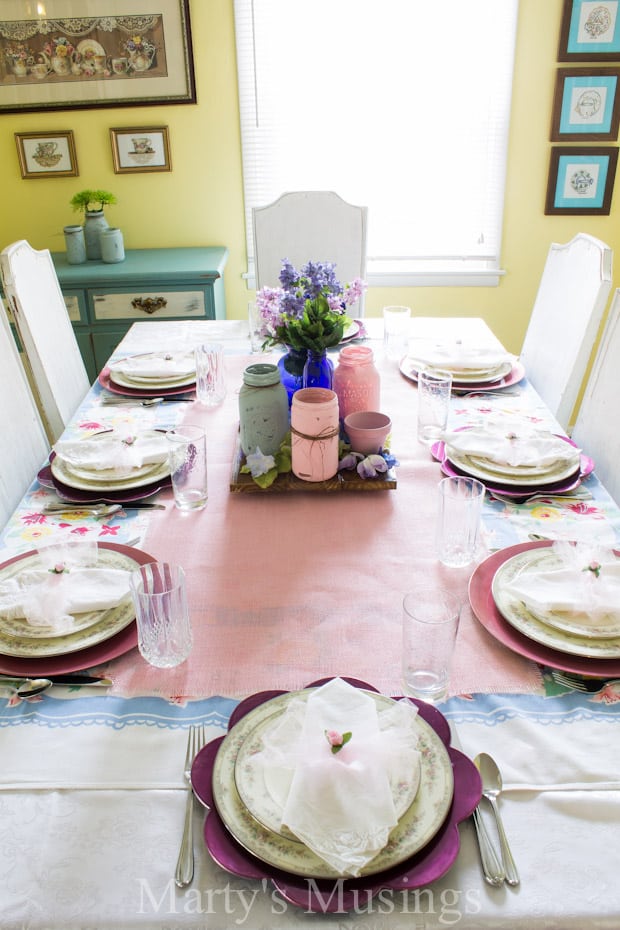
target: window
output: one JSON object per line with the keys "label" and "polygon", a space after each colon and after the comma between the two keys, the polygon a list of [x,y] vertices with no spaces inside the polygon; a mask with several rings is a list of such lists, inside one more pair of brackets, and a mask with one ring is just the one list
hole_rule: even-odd
{"label": "window", "polygon": [[518,0],[444,0],[436,4],[421,0],[235,0],[235,15],[250,285],[252,281],[251,207],[268,204],[288,190],[334,190],[347,201],[368,206],[368,279],[373,285],[448,284],[496,285],[498,279],[512,76]]}

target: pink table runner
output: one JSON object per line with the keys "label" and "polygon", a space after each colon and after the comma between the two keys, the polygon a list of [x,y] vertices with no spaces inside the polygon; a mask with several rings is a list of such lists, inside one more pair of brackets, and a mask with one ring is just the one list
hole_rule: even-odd
{"label": "pink table runner", "polygon": [[227,398],[214,411],[192,404],[185,413],[184,422],[202,424],[207,428],[209,467],[209,503],[202,513],[183,514],[173,508],[152,515],[143,548],[158,559],[177,561],[186,569],[195,645],[188,661],[176,669],[163,671],[150,668],[135,650],[110,664],[116,690],[129,695],[147,692],[181,698],[214,694],[243,695],[260,689],[297,688],[317,677],[346,674],[367,680],[388,693],[400,692],[401,603],[404,594],[416,585],[436,579],[462,596],[464,607],[450,692],[531,692],[539,689],[541,678],[537,666],[498,645],[473,617],[466,598],[470,571],[443,568],[434,554],[434,532],[439,466],[415,437],[417,389],[400,374],[394,363],[380,358],[382,408],[393,420],[392,450],[401,464],[396,469],[398,488],[394,491],[349,493],[233,494],[228,489],[238,421],[237,404],[243,369],[257,357],[230,356],[226,357]]}

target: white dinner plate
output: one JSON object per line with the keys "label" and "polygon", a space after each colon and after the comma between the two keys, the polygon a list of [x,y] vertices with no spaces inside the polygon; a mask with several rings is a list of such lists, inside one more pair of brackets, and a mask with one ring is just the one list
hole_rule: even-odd
{"label": "white dinner plate", "polygon": [[543,487],[547,484],[553,484],[562,481],[579,472],[580,464],[580,452],[576,450],[574,460],[555,462],[552,466],[532,471],[531,467],[526,466],[522,471],[518,472],[510,465],[506,471],[497,463],[492,463],[492,467],[485,465],[479,460],[475,461],[472,457],[461,452],[448,445],[445,451],[446,456],[452,464],[469,475],[487,483],[499,483],[521,487],[530,486]]}
{"label": "white dinner plate", "polygon": [[575,615],[573,629],[565,628],[568,614],[551,612],[538,615],[529,610],[525,604],[506,590],[506,585],[524,571],[546,570],[561,567],[562,562],[550,548],[529,550],[515,555],[500,566],[493,577],[492,588],[493,599],[498,609],[507,622],[525,636],[534,641],[558,651],[587,658],[611,659],[620,657],[620,635],[608,635],[604,637],[591,636],[592,631],[601,632],[603,624],[592,624],[585,633],[579,629],[581,623],[579,615]]}
{"label": "white dinner plate", "polygon": [[[296,842],[301,841],[284,826],[281,826],[281,819],[290,784],[286,777],[272,774],[272,780],[268,785],[265,779],[264,768],[257,759],[264,747],[263,741],[269,730],[278,724],[284,709],[261,721],[248,736],[240,746],[235,765],[235,782],[240,798],[250,812],[261,825],[272,831]],[[395,810],[398,818],[402,817],[413,801],[419,786],[420,770],[411,771],[408,780],[396,780],[390,785]],[[379,703],[389,707],[389,699]]]}
{"label": "white dinner plate", "polygon": [[[127,627],[136,617],[130,593],[121,603],[112,608],[75,615],[75,628],[72,632],[56,634],[30,625],[25,618],[10,620],[0,617],[0,654],[17,657],[36,659],[69,654],[95,645],[109,639]],[[134,559],[123,553],[115,550],[100,548],[98,559],[99,567],[133,571],[138,564]],[[36,569],[40,563],[38,552],[32,552],[22,559],[0,565],[0,582],[4,582],[28,570]]]}
{"label": "white dinner plate", "polygon": [[[120,477],[114,475],[112,469],[98,470],[91,470],[72,466],[56,454],[50,461],[50,468],[53,476],[60,482],[72,488],[88,491],[106,490],[115,491],[127,490],[144,486],[159,481],[168,476],[170,472],[168,462],[152,463],[137,467],[131,474]],[[104,431],[85,437],[85,440],[104,440],[109,437],[109,431]],[[162,435],[158,430],[145,430],[140,434],[149,437]]]}
{"label": "white dinner plate", "polygon": [[[303,843],[291,840],[262,826],[250,812],[239,795],[235,779],[235,770],[240,749],[257,726],[277,712],[282,712],[293,698],[310,693],[310,689],[300,692],[288,692],[258,706],[241,719],[225,737],[218,751],[213,770],[213,794],[218,813],[227,829],[240,845],[263,861],[292,874],[315,878],[339,878],[338,872],[316,855]],[[430,726],[419,715],[416,719],[421,766],[420,785],[414,800],[391,833],[388,844],[362,871],[360,875],[373,875],[405,861],[426,845],[439,830],[449,811],[453,795],[454,783],[451,763],[445,745]],[[373,692],[365,692],[379,702],[391,700]]]}

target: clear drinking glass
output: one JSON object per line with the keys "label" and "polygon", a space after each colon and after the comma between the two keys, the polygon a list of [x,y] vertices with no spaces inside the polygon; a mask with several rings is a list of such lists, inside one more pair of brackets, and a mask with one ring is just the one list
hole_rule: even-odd
{"label": "clear drinking glass", "polygon": [[445,477],[438,484],[439,508],[436,530],[436,542],[438,559],[447,567],[463,567],[470,564],[475,557],[482,507],[485,493],[485,486],[475,478],[459,477]]}
{"label": "clear drinking glass", "polygon": [[175,504],[180,510],[189,511],[202,509],[206,506],[208,496],[207,483],[207,461],[206,434],[202,428],[194,426],[182,426],[168,431],[166,435],[168,442],[168,458]]}
{"label": "clear drinking glass", "polygon": [[252,353],[259,353],[263,351],[262,347],[265,338],[262,332],[263,324],[263,320],[259,310],[257,304],[253,302],[248,302],[248,317],[250,344]]}
{"label": "clear drinking glass", "polygon": [[139,651],[148,663],[161,669],[173,667],[185,661],[192,649],[192,637],[185,583],[185,575],[182,567],[166,563],[150,563],[141,566],[130,575],[130,583],[136,614]]}
{"label": "clear drinking glass", "polygon": [[224,346],[220,343],[207,343],[195,347],[196,379],[196,395],[198,402],[206,406],[217,406],[223,401],[226,391],[224,368]]}
{"label": "clear drinking glass", "polygon": [[429,445],[441,439],[447,425],[449,412],[452,383],[451,372],[436,370],[422,370],[418,373],[418,414],[417,437],[419,441]]}
{"label": "clear drinking glass", "polygon": [[384,350],[387,358],[399,361],[407,353],[411,311],[411,307],[394,305],[383,308],[384,332]]}
{"label": "clear drinking glass", "polygon": [[404,687],[407,694],[431,703],[443,700],[447,694],[450,670],[461,611],[461,602],[456,595],[435,585],[420,586],[404,597],[403,606],[402,674]]}

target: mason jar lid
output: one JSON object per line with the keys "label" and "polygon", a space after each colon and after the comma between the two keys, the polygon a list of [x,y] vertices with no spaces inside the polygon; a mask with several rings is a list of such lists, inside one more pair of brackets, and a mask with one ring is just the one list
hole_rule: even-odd
{"label": "mason jar lid", "polygon": [[280,372],[276,365],[267,363],[256,363],[247,367],[244,371],[243,376],[243,380],[246,385],[262,387],[280,383]]}
{"label": "mason jar lid", "polygon": [[346,346],[339,352],[339,362],[349,365],[371,363],[373,360],[373,352],[370,347],[362,346]]}

